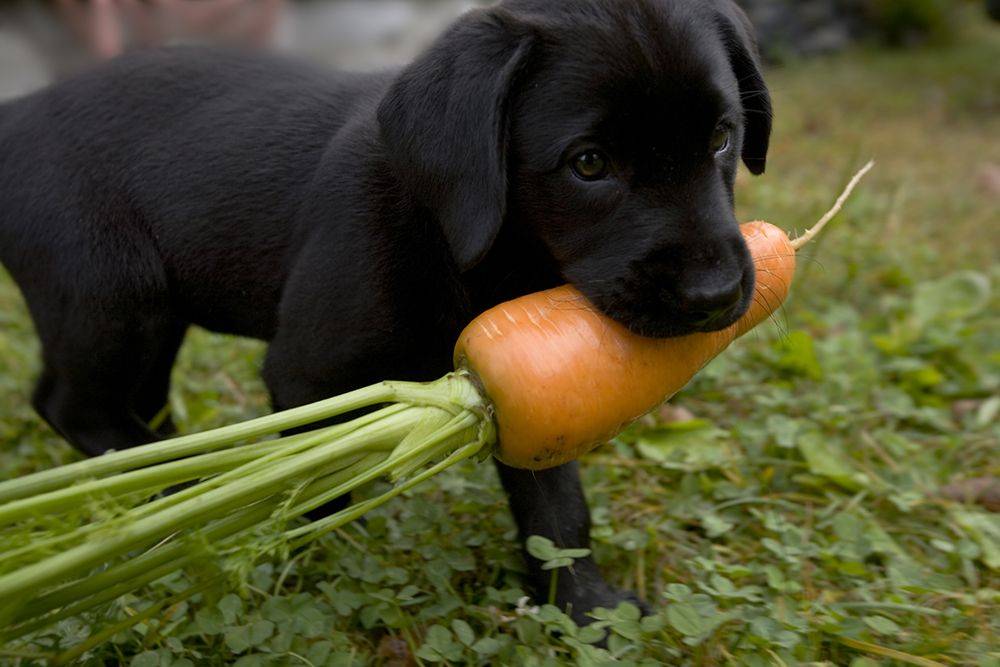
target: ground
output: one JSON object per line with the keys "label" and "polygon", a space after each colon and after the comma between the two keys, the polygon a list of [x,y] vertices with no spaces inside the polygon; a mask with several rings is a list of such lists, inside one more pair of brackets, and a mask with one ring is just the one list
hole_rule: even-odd
{"label": "ground", "polygon": [[[1000,478],[1000,366],[997,289],[1000,251],[1000,30],[970,21],[956,46],[913,52],[859,52],[788,66],[770,74],[778,114],[775,141],[766,178],[741,178],[739,214],[803,230],[826,209],[850,174],[871,156],[880,162],[838,222],[808,253],[793,298],[772,324],[737,343],[664,410],[584,459],[586,488],[594,509],[594,552],[614,583],[637,591],[655,613],[641,621],[634,606],[601,612],[596,627],[610,630],[605,647],[597,645],[603,631],[578,629],[554,608],[524,601],[511,519],[491,465],[470,465],[443,475],[356,525],[339,531],[288,562],[261,562],[238,591],[178,604],[83,654],[83,664],[181,665],[518,664],[650,664],[733,665],[1000,665],[1000,517],[988,500],[963,505],[944,497],[943,485],[972,478]],[[171,409],[183,432],[196,431],[265,413],[268,404],[258,375],[261,345],[193,331],[175,373]],[[28,403],[39,352],[25,307],[8,277],[0,276],[0,480],[73,460],[76,455],[33,415]],[[88,635],[185,587],[177,576],[98,615],[63,623],[33,643],[0,647],[0,664],[31,664],[80,644]]]}

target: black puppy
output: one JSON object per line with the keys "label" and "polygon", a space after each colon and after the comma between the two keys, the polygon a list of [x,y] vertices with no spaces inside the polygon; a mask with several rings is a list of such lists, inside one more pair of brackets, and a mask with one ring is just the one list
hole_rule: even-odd
{"label": "black puppy", "polygon": [[[174,356],[189,325],[271,341],[263,373],[276,409],[291,408],[383,379],[431,380],[449,370],[455,336],[474,315],[506,299],[571,281],[607,313],[638,333],[662,337],[725,328],[746,310],[753,291],[753,268],[733,215],[733,183],[740,155],[754,174],[764,170],[772,114],[746,18],[729,0],[511,0],[465,15],[413,64],[399,71],[363,75],[320,71],[273,58],[193,49],[166,50],[129,55],[45,91],[0,107],[0,258],[23,290],[43,344],[44,370],[33,399],[37,411],[64,437],[90,456],[156,439],[147,424],[165,403]],[[540,534],[568,547],[589,545],[589,517],[575,464],[536,474],[499,467],[521,535]],[[592,561],[584,560],[559,581],[558,599],[581,621],[593,606],[612,606],[629,596],[606,585]],[[549,576],[529,562],[532,584],[545,587]]]}

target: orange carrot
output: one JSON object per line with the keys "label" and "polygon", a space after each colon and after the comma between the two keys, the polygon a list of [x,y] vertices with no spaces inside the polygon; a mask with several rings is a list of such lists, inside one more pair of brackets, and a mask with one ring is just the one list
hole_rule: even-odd
{"label": "orange carrot", "polygon": [[685,386],[696,373],[737,338],[767,319],[786,299],[795,273],[796,250],[814,237],[837,212],[872,164],[857,175],[831,212],[809,232],[793,242],[781,229],[765,222],[751,222],[741,227],[757,268],[756,294],[748,313],[726,330],[668,339],[650,339],[633,334],[622,325],[602,315],[574,288],[567,286],[529,295],[500,305],[478,317],[462,332],[455,350],[456,368],[468,368],[477,376],[494,407],[499,439],[496,456],[511,467],[542,469],[568,462],[618,434],[623,428],[666,401]]}
{"label": "orange carrot", "polygon": [[460,337],[456,352],[456,365],[465,365],[478,376],[496,411],[499,440],[497,455],[506,464],[521,468],[542,469],[568,462],[607,440],[681,390],[699,370],[738,337],[761,322],[785,301],[795,269],[795,253],[785,232],[767,223],[753,222],[741,228],[757,264],[757,294],[749,311],[736,323],[723,331],[666,339],[641,338],[597,311],[574,287],[566,286],[524,296],[491,309],[472,322]]}

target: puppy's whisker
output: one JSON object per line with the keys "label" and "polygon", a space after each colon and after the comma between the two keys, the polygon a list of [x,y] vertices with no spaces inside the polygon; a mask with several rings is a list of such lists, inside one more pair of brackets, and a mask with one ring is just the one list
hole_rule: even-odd
{"label": "puppy's whisker", "polygon": [[[763,300],[766,308],[770,313],[767,319],[775,324],[782,338],[787,338],[790,330],[790,326],[787,316],[787,309],[784,302],[779,295],[775,291],[774,295],[780,302],[776,308],[773,308],[769,299],[764,295],[758,292]],[[780,314],[782,321],[778,320]]]}
{"label": "puppy's whisker", "polygon": [[753,259],[754,263],[766,260],[777,260],[790,259],[790,255],[776,253],[769,255],[759,255],[754,257]]}
{"label": "puppy's whisker", "polygon": [[[763,304],[765,308],[768,312],[773,314],[776,309],[772,304],[769,297],[764,293],[758,289],[755,293],[755,298],[759,298],[761,303]],[[777,294],[773,295],[777,297]],[[780,301],[779,304],[780,307]]]}
{"label": "puppy's whisker", "polygon": [[[772,311],[771,310],[770,302],[762,295],[753,297],[754,304],[772,312],[767,316],[767,321],[772,322],[778,331],[780,339],[787,340],[789,336],[790,328],[787,318],[787,312],[783,305]],[[755,336],[759,337],[760,333],[756,327],[754,330]],[[779,313],[784,321],[778,319]]]}
{"label": "puppy's whisker", "polygon": [[[766,283],[762,283],[757,285],[756,291],[760,293],[762,289],[766,289],[775,296],[781,299],[780,295],[775,288],[771,285]],[[788,284],[787,280],[782,280],[787,291]]]}
{"label": "puppy's whisker", "polygon": [[[767,275],[780,281],[783,287],[786,291],[789,289],[790,285],[789,279],[783,275],[776,274],[767,267],[760,267],[758,271]],[[757,289],[760,289],[766,287],[772,291],[775,289],[769,285],[758,282]]]}
{"label": "puppy's whisker", "polygon": [[766,265],[755,265],[755,269],[758,273],[777,278],[782,282],[785,287],[788,287],[789,278],[782,274],[778,274],[770,267]]}

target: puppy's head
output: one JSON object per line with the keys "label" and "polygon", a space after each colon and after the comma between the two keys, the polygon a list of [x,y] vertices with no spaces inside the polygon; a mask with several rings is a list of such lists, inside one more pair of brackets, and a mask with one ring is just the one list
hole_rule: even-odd
{"label": "puppy's head", "polygon": [[747,17],[728,0],[581,0],[553,3],[542,0],[511,0],[467,15],[400,76],[378,110],[383,136],[400,173],[437,220],[460,268],[474,267],[489,250],[503,224],[515,225],[540,240],[561,273],[606,313],[639,334],[662,337],[724,328],[743,315],[753,297],[754,269],[733,213],[733,185],[740,156],[753,173],[763,173],[771,128],[770,98],[762,80]]}

